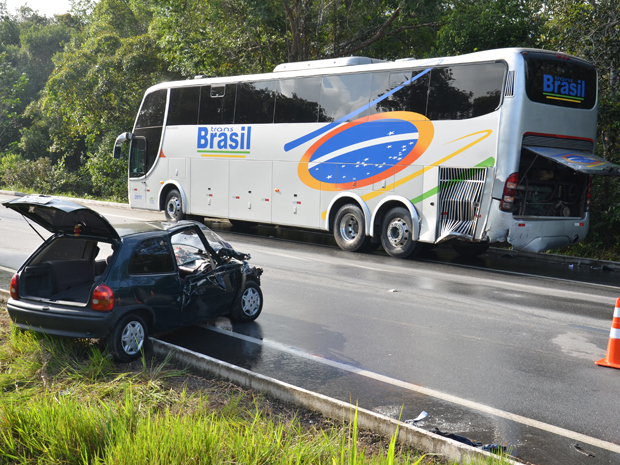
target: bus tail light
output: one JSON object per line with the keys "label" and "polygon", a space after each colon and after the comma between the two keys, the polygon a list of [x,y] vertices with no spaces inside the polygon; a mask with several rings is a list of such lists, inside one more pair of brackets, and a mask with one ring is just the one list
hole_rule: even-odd
{"label": "bus tail light", "polygon": [[502,198],[500,204],[500,210],[507,212],[511,212],[513,208],[516,192],[518,181],[518,173],[512,173],[508,178],[505,183],[503,191]]}
{"label": "bus tail light", "polygon": [[19,298],[19,277],[17,273],[15,273],[12,277],[10,283],[10,297],[14,299],[14,300],[18,300]]}
{"label": "bus tail light", "polygon": [[593,179],[591,175],[589,178],[589,182],[587,190],[586,203],[586,212],[589,212],[590,210],[591,199],[592,179]]}
{"label": "bus tail light", "polygon": [[93,292],[91,306],[92,310],[101,311],[111,311],[114,307],[114,294],[111,288],[106,285],[102,284],[97,286]]}

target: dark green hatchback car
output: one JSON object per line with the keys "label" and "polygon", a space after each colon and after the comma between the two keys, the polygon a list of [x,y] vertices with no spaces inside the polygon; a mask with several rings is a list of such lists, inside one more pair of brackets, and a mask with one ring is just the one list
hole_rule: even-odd
{"label": "dark green hatchback car", "polygon": [[31,195],[2,203],[53,233],[27,260],[12,278],[7,309],[13,321],[19,328],[63,336],[86,338],[105,338],[110,351],[118,361],[130,361],[138,357],[148,335],[175,329],[218,316],[229,316],[235,320],[245,322],[256,320],[262,310],[263,298],[260,283],[262,269],[248,266],[249,255],[236,252],[232,247],[204,225],[194,221],[132,223],[113,227],[101,214],[73,202],[48,196]]}

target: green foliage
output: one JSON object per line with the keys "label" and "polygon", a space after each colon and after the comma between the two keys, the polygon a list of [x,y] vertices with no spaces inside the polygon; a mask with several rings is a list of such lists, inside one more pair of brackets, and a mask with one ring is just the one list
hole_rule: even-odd
{"label": "green foliage", "polygon": [[119,373],[106,354],[92,341],[47,336],[13,328],[8,338],[5,330],[0,332],[0,389],[0,464],[21,463],[103,463],[126,464],[176,463],[331,464],[361,464],[399,463],[418,465],[422,459],[415,460],[409,454],[396,452],[394,436],[387,455],[380,453],[367,457],[365,451],[359,449],[357,423],[328,431],[305,428],[297,421],[270,415],[268,402],[221,381],[210,390],[188,395],[186,389],[164,384],[170,379],[179,385],[187,371],[168,368],[169,359],[149,366],[143,358],[141,371]]}
{"label": "green foliage", "polygon": [[34,161],[26,160],[9,155],[0,159],[0,168],[6,163],[9,167],[0,174],[0,184],[16,189],[45,194],[60,194],[90,193],[90,178],[85,175],[84,170],[73,172],[65,170],[63,160],[61,160],[54,166],[49,158],[40,158]]}
{"label": "green foliage", "polygon": [[115,138],[110,134],[103,138],[101,143],[94,154],[91,155],[86,163],[86,169],[88,170],[92,184],[93,194],[98,197],[123,202],[127,201],[127,159],[115,160],[111,154]]}
{"label": "green foliage", "polygon": [[318,0],[295,2],[276,0],[221,0],[217,1],[183,0],[156,0],[157,9],[150,29],[160,37],[161,55],[171,68],[187,77],[198,74],[221,75],[271,71],[275,65],[285,62],[360,54],[378,58],[400,58],[404,56],[421,56],[429,51],[439,11],[438,3],[427,0],[385,0],[379,1],[353,0],[338,2],[326,2]]}
{"label": "green foliage", "polygon": [[540,29],[543,23],[543,19],[540,13],[541,5],[539,1],[533,0],[458,0],[449,6],[444,18],[443,23],[437,34],[436,54],[447,56],[468,53],[496,48],[511,47],[534,47],[537,43]]}
{"label": "green foliage", "polygon": [[6,51],[0,54],[0,152],[4,151],[14,143],[19,125],[18,119],[21,112],[21,104],[27,87],[28,81],[27,77],[19,72],[8,62]]}

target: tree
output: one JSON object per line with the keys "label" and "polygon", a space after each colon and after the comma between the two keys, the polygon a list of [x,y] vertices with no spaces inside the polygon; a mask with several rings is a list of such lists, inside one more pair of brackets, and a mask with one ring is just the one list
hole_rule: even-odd
{"label": "tree", "polygon": [[[49,151],[52,158],[57,162],[61,161],[69,171],[76,172],[86,167],[92,177],[123,179],[118,173],[126,173],[126,164],[112,159],[111,154],[113,141],[118,134],[131,128],[145,90],[155,83],[180,77],[168,72],[166,64],[161,60],[156,38],[147,31],[150,17],[144,2],[120,2],[116,0],[101,0],[96,6],[89,23],[79,34],[75,34],[62,52],[54,55],[55,70],[48,79],[42,98],[28,109],[35,117],[34,129],[23,132],[22,147],[29,145],[33,147],[42,142],[41,130],[48,130],[50,140]],[[92,183],[98,195],[119,196],[118,182],[110,183],[98,179]],[[126,181],[123,181],[123,195],[126,190]],[[119,15],[124,17],[122,21],[117,21]],[[124,3],[124,9],[120,8],[119,3]]]}
{"label": "tree", "polygon": [[533,47],[537,44],[544,19],[541,13],[541,3],[536,0],[458,0],[447,7],[447,11],[443,19],[443,23],[438,32],[437,43],[437,54],[442,55],[453,55],[504,47]]}
{"label": "tree", "polygon": [[22,108],[21,101],[25,94],[28,83],[27,77],[23,74],[21,74],[8,62],[6,52],[0,53],[0,152],[5,152],[16,139],[17,133],[19,129],[18,120]]}
{"label": "tree", "polygon": [[430,49],[438,12],[437,2],[430,0],[334,0],[330,2],[316,0],[156,0],[157,8],[151,30],[159,35],[163,59],[170,63],[172,69],[188,76],[197,74],[224,75],[271,71],[275,65],[285,62],[363,54],[373,57],[389,59],[425,55]]}

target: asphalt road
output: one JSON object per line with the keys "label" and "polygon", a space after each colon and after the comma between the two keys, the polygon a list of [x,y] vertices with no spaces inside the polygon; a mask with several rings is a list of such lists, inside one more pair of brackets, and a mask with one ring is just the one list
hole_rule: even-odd
{"label": "asphalt road", "polygon": [[[252,263],[264,267],[262,286],[265,298],[264,311],[256,323],[232,327],[225,321],[179,331],[161,337],[310,389],[397,417],[412,418],[425,409],[430,415],[420,426],[461,434],[473,440],[507,444],[518,458],[541,464],[594,463],[620,463],[620,371],[596,366],[593,362],[605,356],[614,305],[620,291],[616,284],[618,273],[540,264],[499,257],[489,265],[489,260],[458,261],[453,254],[439,250],[420,259],[399,261],[382,254],[349,254],[336,249],[320,234],[311,244],[276,238],[279,233],[269,227],[257,232],[236,232],[224,226],[219,233],[239,251],[252,253]],[[41,241],[24,221],[7,209],[0,209],[0,270],[15,268]],[[96,207],[114,223],[152,218],[162,219],[162,214]],[[589,458],[583,450],[595,453]]]}

